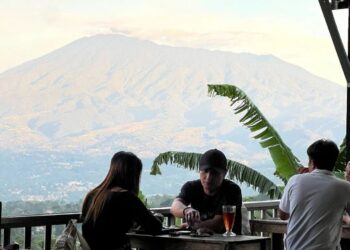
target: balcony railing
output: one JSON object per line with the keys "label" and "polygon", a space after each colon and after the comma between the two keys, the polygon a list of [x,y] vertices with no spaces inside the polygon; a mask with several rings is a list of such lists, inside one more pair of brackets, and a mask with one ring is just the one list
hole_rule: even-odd
{"label": "balcony railing", "polygon": [[[20,248],[31,249],[33,228],[38,227],[44,227],[44,249],[49,250],[53,247],[51,242],[53,238],[52,235],[52,228],[56,225],[65,225],[71,219],[77,219],[79,222],[80,213],[65,213],[63,214],[54,214],[36,215],[13,217],[2,217],[0,226],[2,239],[0,237],[0,245],[6,246],[11,243],[11,230],[19,228],[24,228],[24,244]],[[263,219],[276,217],[279,200],[274,201],[245,202],[244,203],[248,210],[250,219]],[[151,208],[152,211],[163,214],[165,218],[165,226],[175,225],[175,218],[170,213],[170,207],[165,208]]]}

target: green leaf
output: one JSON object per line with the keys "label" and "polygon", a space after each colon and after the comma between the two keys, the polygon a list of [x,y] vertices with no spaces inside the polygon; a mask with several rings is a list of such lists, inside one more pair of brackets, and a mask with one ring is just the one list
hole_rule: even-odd
{"label": "green leaf", "polygon": [[272,147],[278,143],[276,139],[277,138],[271,137],[270,138],[264,141],[261,141],[260,144],[263,148],[268,148]]}
{"label": "green leaf", "polygon": [[334,173],[336,177],[340,179],[344,179],[345,178],[344,173],[344,171],[336,170],[335,169]]}
{"label": "green leaf", "polygon": [[334,171],[339,171],[343,172],[345,169],[347,163],[346,160],[346,137],[345,137],[342,142],[340,146],[340,152],[337,161],[336,160]]}
{"label": "green leaf", "polygon": [[[227,178],[232,180],[236,180],[241,183],[245,183],[249,186],[251,186],[256,190],[261,193],[268,194],[272,198],[280,198],[281,194],[280,189],[273,182],[263,175],[255,170],[241,163],[232,160],[228,160],[228,169]],[[163,164],[175,164],[179,167],[183,167],[186,169],[199,171],[199,161],[202,154],[172,151],[168,151],[160,154],[154,159],[153,164],[151,170],[151,174],[155,175],[157,174],[161,174],[159,167]]]}
{"label": "green leaf", "polygon": [[249,120],[247,119],[245,120],[248,120],[242,123],[246,126],[248,126],[252,125],[256,123],[260,120],[259,116],[256,114],[252,115],[250,118],[249,116]]}
{"label": "green leaf", "polygon": [[248,126],[252,132],[254,132],[260,130],[264,128],[266,128],[266,124],[265,121],[261,120],[258,120],[260,121],[251,126]]}
{"label": "green leaf", "polygon": [[283,141],[277,132],[260,111],[242,90],[235,86],[224,84],[219,84],[217,85],[208,85],[208,90],[209,96],[223,96],[229,98],[235,114],[241,113],[243,114],[240,122],[252,132],[257,132],[259,133],[252,138],[259,140],[261,146],[268,149],[276,168],[275,174],[279,177],[286,183],[289,178],[296,173],[300,162],[287,145]]}
{"label": "green leaf", "polygon": [[263,140],[271,137],[271,133],[268,128],[266,129],[260,133],[254,136],[253,138],[255,139],[259,139]]}
{"label": "green leaf", "polygon": [[200,159],[201,154],[190,153],[186,153],[180,154],[178,152],[174,151],[170,151],[159,154],[156,158],[155,158],[152,165],[150,174],[153,175],[161,174],[160,167],[160,165],[165,164],[175,164],[179,166],[182,166],[191,170],[198,170],[199,159]]}

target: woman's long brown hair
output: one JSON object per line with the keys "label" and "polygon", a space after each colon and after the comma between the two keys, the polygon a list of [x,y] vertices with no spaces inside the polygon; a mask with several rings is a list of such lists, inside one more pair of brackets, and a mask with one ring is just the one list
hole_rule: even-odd
{"label": "woman's long brown hair", "polygon": [[142,169],[142,162],[134,153],[122,151],[118,152],[112,157],[109,171],[102,183],[88,193],[84,201],[83,205],[83,209],[88,206],[84,221],[87,221],[91,219],[93,223],[95,223],[102,210],[104,206],[109,192],[117,188],[124,189],[132,192],[136,195],[138,194],[139,190],[140,177]]}

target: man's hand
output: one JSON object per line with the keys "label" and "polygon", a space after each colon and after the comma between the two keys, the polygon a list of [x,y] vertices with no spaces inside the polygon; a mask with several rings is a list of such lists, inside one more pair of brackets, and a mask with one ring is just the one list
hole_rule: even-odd
{"label": "man's hand", "polygon": [[283,211],[280,209],[279,210],[279,218],[282,220],[288,220],[289,218],[289,213],[287,213]]}
{"label": "man's hand", "polygon": [[300,174],[309,173],[310,171],[308,167],[304,167],[302,166],[297,169],[298,174]]}
{"label": "man's hand", "polygon": [[184,216],[185,219],[189,226],[191,227],[195,226],[196,223],[197,225],[199,221],[200,223],[200,215],[199,211],[195,209],[190,207],[186,207],[183,212]]}

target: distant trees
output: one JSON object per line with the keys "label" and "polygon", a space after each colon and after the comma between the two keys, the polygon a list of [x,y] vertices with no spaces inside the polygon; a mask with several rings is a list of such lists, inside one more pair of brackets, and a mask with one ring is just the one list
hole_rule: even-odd
{"label": "distant trees", "polygon": [[161,194],[163,195],[156,195],[148,197],[148,199],[147,199],[149,207],[153,208],[166,207],[170,207],[171,205],[171,204],[175,198],[175,196],[166,194]]}
{"label": "distant trees", "polygon": [[2,210],[2,216],[8,217],[13,216],[29,215],[34,214],[57,213],[73,212],[77,212],[81,211],[82,200],[75,202],[66,202],[57,200],[53,201],[52,199],[48,201],[12,201],[4,202]]}
{"label": "distant trees", "polygon": [[[2,216],[6,217],[10,217],[30,215],[37,214],[58,213],[75,212],[79,212],[81,209],[82,200],[75,202],[66,202],[55,200],[57,201],[15,201],[3,202],[2,207]],[[44,235],[45,229],[42,227],[35,227],[32,231],[32,250],[40,250],[44,249]],[[11,229],[11,242],[18,242],[22,247],[24,244],[24,229],[23,228],[19,229]],[[53,237],[52,238],[52,245],[54,245],[56,237],[61,234],[64,228],[64,225],[57,225],[52,228]]]}

